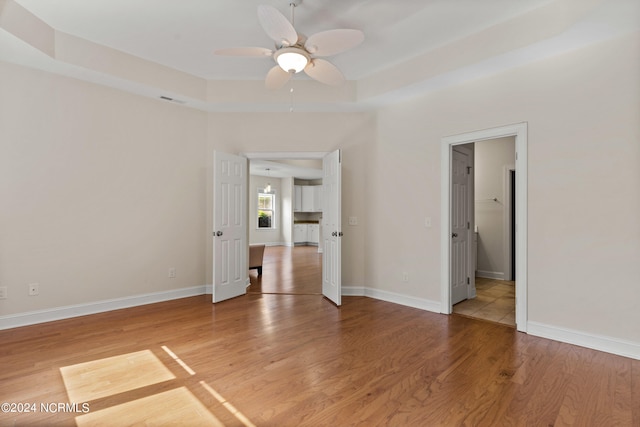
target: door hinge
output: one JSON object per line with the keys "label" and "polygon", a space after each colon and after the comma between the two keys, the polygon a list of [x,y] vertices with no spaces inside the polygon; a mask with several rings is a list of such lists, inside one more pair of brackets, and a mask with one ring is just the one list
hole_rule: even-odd
{"label": "door hinge", "polygon": [[470,222],[467,222],[467,228],[469,231],[470,227]]}
{"label": "door hinge", "polygon": [[470,279],[471,278],[467,277],[467,282],[468,286],[470,283]]}
{"label": "door hinge", "polygon": [[518,158],[518,154],[519,153],[515,152],[515,157],[516,161]]}
{"label": "door hinge", "polygon": [[470,175],[470,172],[472,168],[471,166],[467,166],[466,169],[467,167],[467,174]]}

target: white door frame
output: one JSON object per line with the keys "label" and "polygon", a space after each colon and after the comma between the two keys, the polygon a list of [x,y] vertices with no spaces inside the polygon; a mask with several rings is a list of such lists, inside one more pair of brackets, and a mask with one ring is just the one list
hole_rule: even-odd
{"label": "white door frame", "polygon": [[528,262],[527,245],[527,122],[444,137],[441,141],[441,287],[441,313],[448,314],[452,313],[450,280],[451,247],[450,243],[451,183],[452,146],[461,144],[472,143],[484,140],[515,136],[516,160],[516,267],[516,323],[518,331],[527,332],[527,266]]}
{"label": "white door frame", "polygon": [[512,253],[516,248],[512,247],[512,227],[511,209],[512,199],[511,195],[512,191],[511,176],[511,171],[516,171],[515,165],[508,165],[503,167],[503,198],[504,202],[503,209],[503,256],[504,274],[503,276],[505,280],[516,280],[512,275]]}

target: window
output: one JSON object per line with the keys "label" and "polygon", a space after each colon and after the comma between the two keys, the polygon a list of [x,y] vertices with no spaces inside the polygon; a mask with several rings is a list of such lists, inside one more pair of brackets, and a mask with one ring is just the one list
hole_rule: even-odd
{"label": "window", "polygon": [[267,192],[263,189],[258,189],[258,197],[257,228],[260,229],[275,229],[275,195],[273,191]]}

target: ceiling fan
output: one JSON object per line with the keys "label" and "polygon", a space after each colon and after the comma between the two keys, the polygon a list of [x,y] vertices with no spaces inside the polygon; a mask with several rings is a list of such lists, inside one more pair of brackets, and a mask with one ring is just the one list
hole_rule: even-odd
{"label": "ceiling fan", "polygon": [[285,85],[295,73],[303,71],[310,77],[322,83],[330,85],[339,85],[345,80],[341,71],[330,62],[321,58],[344,52],[360,44],[364,39],[363,31],[352,29],[338,29],[319,32],[309,37],[297,32],[293,25],[295,7],[300,4],[302,0],[294,0],[289,4],[291,8],[291,22],[273,6],[265,5],[258,5],[258,18],[262,27],[269,37],[275,41],[275,50],[259,47],[241,47],[216,50],[215,55],[255,57],[272,57],[277,64],[267,74],[265,82],[266,87],[273,90],[278,89]]}

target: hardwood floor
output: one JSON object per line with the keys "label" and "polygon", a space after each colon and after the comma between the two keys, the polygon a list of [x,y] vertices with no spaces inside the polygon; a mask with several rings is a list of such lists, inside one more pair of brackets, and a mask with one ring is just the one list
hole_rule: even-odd
{"label": "hardwood floor", "polygon": [[[210,294],[43,324],[0,331],[0,402],[38,405],[33,413],[0,412],[0,425],[107,425],[344,426],[494,426],[509,425],[640,426],[640,361],[517,333],[513,328],[459,316],[447,316],[364,297],[344,297],[340,309],[318,295],[251,294],[213,305]],[[56,405],[71,400],[79,405],[61,410]]]}
{"label": "hardwood floor", "polygon": [[515,327],[515,282],[483,278],[476,277],[476,298],[465,300],[453,306],[454,313],[485,320],[492,321]]}
{"label": "hardwood floor", "polygon": [[317,252],[318,248],[314,246],[298,246],[294,247],[278,246],[266,246],[263,260],[263,274],[259,277],[256,270],[251,270],[249,293],[305,294],[322,295],[322,254]]}

